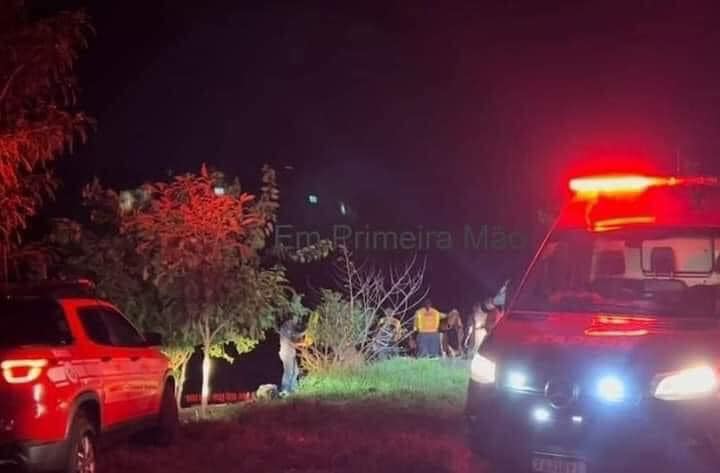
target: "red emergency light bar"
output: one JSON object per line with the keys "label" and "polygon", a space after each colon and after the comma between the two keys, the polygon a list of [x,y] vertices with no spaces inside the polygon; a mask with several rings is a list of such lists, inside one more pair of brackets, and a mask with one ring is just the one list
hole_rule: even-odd
{"label": "red emergency light bar", "polygon": [[670,177],[650,176],[635,174],[612,174],[610,175],[601,175],[580,177],[569,180],[569,186],[570,190],[579,195],[596,195],[602,193],[608,194],[631,193],[641,193],[651,187],[673,186],[680,185],[707,185],[716,186],[720,184],[717,178],[711,177]]}
{"label": "red emergency light bar", "polygon": [[650,187],[657,186],[676,185],[677,178],[636,175],[602,175],[600,176],[590,176],[571,179],[569,183],[570,190],[576,193],[582,194],[591,193],[612,193],[641,192]]}

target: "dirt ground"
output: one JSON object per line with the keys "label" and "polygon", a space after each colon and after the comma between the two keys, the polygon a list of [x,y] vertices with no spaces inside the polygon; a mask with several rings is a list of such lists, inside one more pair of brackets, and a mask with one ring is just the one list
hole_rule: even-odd
{"label": "dirt ground", "polygon": [[160,473],[199,473],[264,472],[327,473],[331,472],[394,473],[408,472],[417,473],[481,473],[488,469],[475,464],[464,442],[462,419],[458,410],[403,408],[368,402],[317,402],[304,400],[271,403],[242,409],[229,413],[216,410],[214,417],[225,419],[208,422],[192,422],[183,426],[182,434],[177,444],[169,448],[147,447],[130,442],[113,448],[105,453],[101,471],[105,473],[137,472]]}

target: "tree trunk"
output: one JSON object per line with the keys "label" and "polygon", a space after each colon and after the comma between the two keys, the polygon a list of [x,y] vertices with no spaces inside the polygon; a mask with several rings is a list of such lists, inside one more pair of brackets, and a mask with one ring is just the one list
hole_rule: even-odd
{"label": "tree trunk", "polygon": [[187,366],[191,356],[187,356],[182,362],[178,370],[178,378],[176,384],[176,389],[175,391],[176,401],[179,409],[181,407],[184,384],[186,380],[187,373]]}
{"label": "tree trunk", "polygon": [[202,378],[201,401],[201,413],[202,417],[205,417],[207,412],[207,407],[209,403],[210,389],[210,383],[211,361],[209,353],[210,348],[209,344],[205,344],[203,348]]}
{"label": "tree trunk", "polygon": [[2,282],[6,284],[9,282],[8,251],[8,244],[1,244],[0,249],[2,252]]}

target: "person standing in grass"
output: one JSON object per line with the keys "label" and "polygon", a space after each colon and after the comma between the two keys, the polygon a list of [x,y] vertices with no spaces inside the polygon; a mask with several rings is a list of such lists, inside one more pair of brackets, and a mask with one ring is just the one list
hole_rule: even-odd
{"label": "person standing in grass", "polygon": [[464,334],[462,319],[458,310],[453,308],[448,314],[445,325],[445,329],[443,333],[443,353],[452,358],[459,356],[462,352],[463,332]]}
{"label": "person standing in grass", "polygon": [[297,349],[298,345],[303,338],[303,334],[298,329],[296,321],[292,318],[288,318],[280,327],[278,331],[280,342],[279,356],[283,365],[283,374],[281,384],[281,394],[286,395],[293,392],[297,389],[298,383],[299,369],[297,359]]}
{"label": "person standing in grass", "polygon": [[487,334],[488,314],[483,303],[479,303],[474,306],[465,341],[465,346],[468,351],[468,356],[472,358],[479,349]]}
{"label": "person standing in grass", "polygon": [[440,323],[443,316],[437,309],[433,308],[430,299],[426,299],[423,305],[415,314],[414,327],[417,334],[418,357],[439,357],[441,353]]}
{"label": "person standing in grass", "polygon": [[380,360],[389,358],[398,354],[398,347],[402,334],[402,325],[399,319],[393,315],[393,311],[389,309],[384,309],[384,316],[378,322],[377,328],[373,338],[373,346],[374,356]]}

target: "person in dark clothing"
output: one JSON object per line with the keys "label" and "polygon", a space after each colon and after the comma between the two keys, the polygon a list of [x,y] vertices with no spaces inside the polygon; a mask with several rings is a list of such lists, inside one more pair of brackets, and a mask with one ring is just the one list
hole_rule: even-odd
{"label": "person in dark clothing", "polygon": [[463,326],[462,319],[458,310],[454,309],[449,312],[443,328],[443,351],[446,356],[453,358],[460,355],[462,353],[463,331]]}
{"label": "person in dark clothing", "polygon": [[288,394],[297,390],[298,384],[299,368],[297,360],[297,344],[302,340],[303,335],[299,330],[297,324],[294,319],[289,319],[281,325],[278,331],[280,342],[279,356],[283,365],[283,374],[281,384],[281,394]]}
{"label": "person in dark clothing", "polygon": [[472,358],[483,342],[488,332],[488,314],[486,311],[486,303],[479,303],[474,306],[472,315],[468,325],[467,334],[464,343],[468,357]]}
{"label": "person in dark clothing", "polygon": [[399,344],[402,334],[402,324],[400,320],[393,315],[392,311],[385,309],[385,316],[378,321],[378,325],[375,333],[373,337],[373,348],[374,354],[377,359],[386,359],[395,356],[399,353],[398,342]]}

